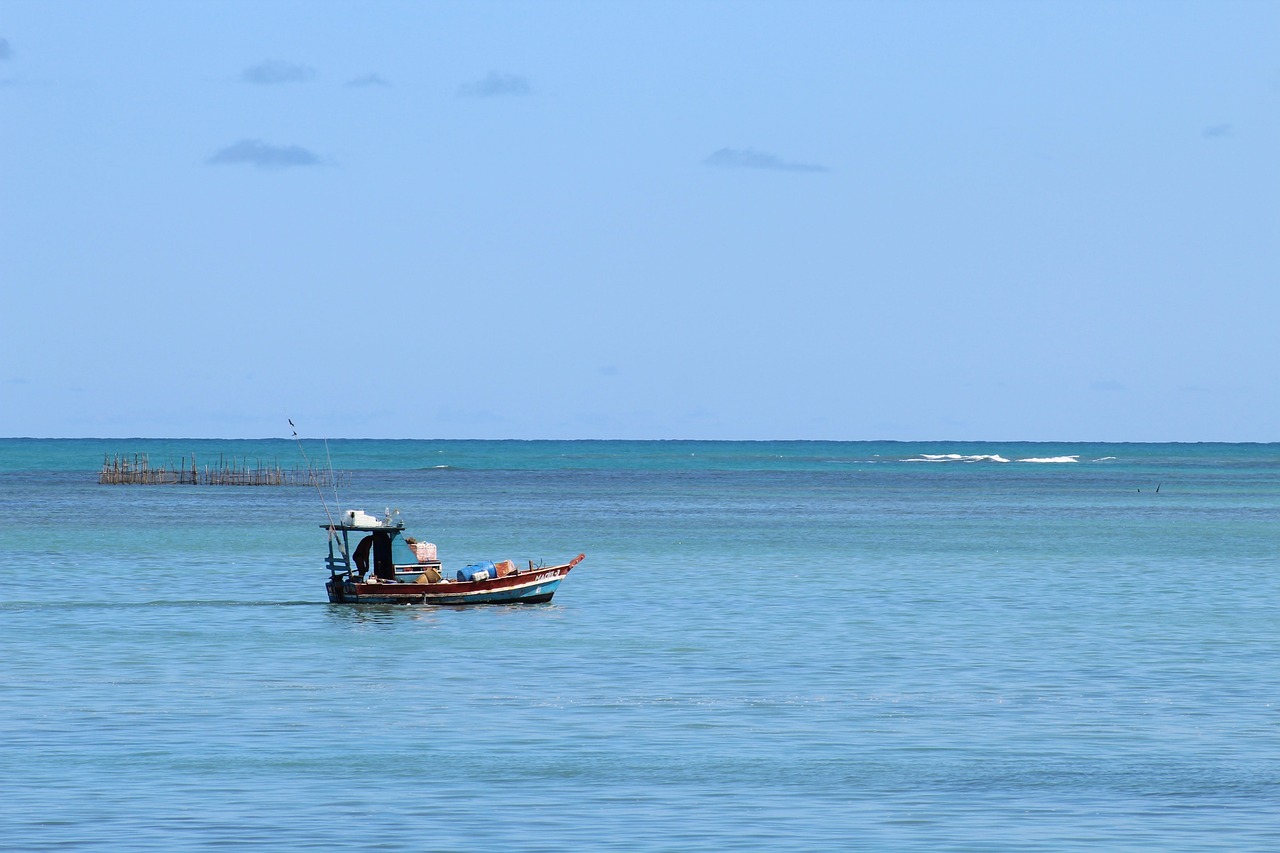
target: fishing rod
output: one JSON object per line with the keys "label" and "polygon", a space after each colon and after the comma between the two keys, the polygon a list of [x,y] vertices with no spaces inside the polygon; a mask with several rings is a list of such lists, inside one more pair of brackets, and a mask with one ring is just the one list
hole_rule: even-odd
{"label": "fishing rod", "polygon": [[[309,477],[315,486],[330,525],[331,537],[336,526],[326,501],[318,479],[311,476],[312,470],[310,463],[293,421],[287,418],[289,424],[293,431],[292,435],[298,445],[308,471]],[[336,479],[333,475],[331,459],[330,457],[330,478],[335,479],[334,486],[335,507],[341,509],[338,505]],[[327,440],[325,441],[326,453],[328,452]]]}
{"label": "fishing rod", "polygon": [[330,452],[327,437],[324,440],[324,444],[335,504],[335,508],[341,513],[341,506],[338,494],[338,479],[334,471]]}

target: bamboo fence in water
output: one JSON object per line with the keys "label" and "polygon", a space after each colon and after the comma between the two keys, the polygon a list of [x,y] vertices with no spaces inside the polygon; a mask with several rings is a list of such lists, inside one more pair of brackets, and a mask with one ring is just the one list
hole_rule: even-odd
{"label": "bamboo fence in water", "polygon": [[315,486],[327,488],[345,485],[347,477],[345,473],[306,468],[285,469],[278,464],[265,465],[261,462],[220,456],[217,465],[198,466],[194,454],[188,464],[185,455],[176,466],[170,461],[153,467],[146,453],[105,456],[99,478],[99,484],[122,485],[164,485],[169,484],[255,486]]}

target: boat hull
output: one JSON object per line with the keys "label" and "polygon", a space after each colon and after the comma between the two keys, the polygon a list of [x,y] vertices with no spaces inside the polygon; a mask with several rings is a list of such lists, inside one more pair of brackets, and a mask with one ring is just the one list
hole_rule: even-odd
{"label": "boat hull", "polygon": [[532,604],[549,602],[563,579],[576,564],[577,560],[568,564],[523,571],[502,577],[478,581],[438,582],[434,583],[366,582],[334,575],[326,584],[329,601],[333,603],[456,605],[489,604]]}

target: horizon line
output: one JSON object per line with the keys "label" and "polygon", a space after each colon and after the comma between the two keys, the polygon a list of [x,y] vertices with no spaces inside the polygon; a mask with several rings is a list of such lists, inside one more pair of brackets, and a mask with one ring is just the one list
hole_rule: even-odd
{"label": "horizon line", "polygon": [[1280,444],[1280,439],[1268,440],[1178,439],[1007,439],[971,438],[903,439],[880,438],[874,439],[786,438],[519,438],[515,437],[497,438],[462,437],[402,438],[337,436],[296,437],[287,436],[233,437],[205,436],[0,436],[0,441],[278,441],[410,441],[428,442],[451,441],[552,443],[559,442],[589,442],[612,443],[634,442],[737,443],[786,443],[965,444],[1252,444],[1263,445]]}

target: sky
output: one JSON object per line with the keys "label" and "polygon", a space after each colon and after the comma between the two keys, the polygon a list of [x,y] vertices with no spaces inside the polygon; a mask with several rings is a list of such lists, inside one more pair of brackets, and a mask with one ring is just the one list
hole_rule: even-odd
{"label": "sky", "polygon": [[1148,441],[1280,441],[1280,2],[912,2],[259,2],[0,1],[0,437],[290,437],[290,417],[304,437]]}

